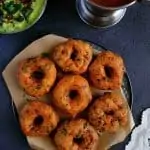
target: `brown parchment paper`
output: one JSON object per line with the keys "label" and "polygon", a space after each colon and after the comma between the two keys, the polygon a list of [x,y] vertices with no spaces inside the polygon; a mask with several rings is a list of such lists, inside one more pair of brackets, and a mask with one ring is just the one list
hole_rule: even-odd
{"label": "brown parchment paper", "polygon": [[[17,109],[18,113],[25,103],[27,103],[27,99],[34,99],[25,94],[25,93],[19,85],[17,79],[17,71],[19,62],[27,58],[36,56],[41,54],[45,52],[50,52],[56,45],[61,43],[67,40],[66,38],[51,34],[47,35],[42,38],[35,41],[28,46],[23,50],[16,56],[14,58],[7,66],[4,70],[2,74],[11,95],[13,101]],[[124,128],[120,128],[120,129],[117,133],[113,134],[104,134],[100,136],[99,145],[98,150],[106,150],[113,145],[123,141],[125,138],[131,131],[134,126],[134,122],[131,111],[129,109],[129,120],[128,125]],[[27,140],[31,148],[38,150],[56,150],[55,146],[49,137],[27,137]],[[96,90],[92,88],[92,92],[93,90],[97,93],[101,93],[101,91]],[[47,97],[43,97],[42,100],[44,101],[48,101]],[[124,96],[121,90],[117,93],[123,96]],[[126,99],[125,101],[126,105],[128,105]]]}

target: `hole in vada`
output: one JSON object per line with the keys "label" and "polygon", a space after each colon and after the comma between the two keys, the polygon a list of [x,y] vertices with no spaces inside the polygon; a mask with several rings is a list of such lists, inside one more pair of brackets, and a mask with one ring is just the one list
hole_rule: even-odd
{"label": "hole in vada", "polygon": [[40,70],[37,70],[32,73],[32,77],[37,80],[40,80],[44,78],[44,76],[45,76],[43,71],[39,69]]}
{"label": "hole in vada", "polygon": [[81,137],[83,136],[79,137],[76,137],[73,139],[74,143],[78,144],[79,145],[84,142],[82,141],[85,140]]}
{"label": "hole in vada", "polygon": [[114,111],[112,110],[107,112],[106,111],[106,115],[110,115],[113,116],[114,115]]}
{"label": "hole in vada", "polygon": [[109,78],[111,78],[113,73],[113,68],[109,67],[110,66],[105,66],[104,68],[106,76]]}
{"label": "hole in vada", "polygon": [[42,124],[44,121],[43,117],[41,115],[37,116],[34,120],[33,124],[35,125],[33,126],[38,126],[42,125]]}
{"label": "hole in vada", "polygon": [[77,53],[78,53],[76,49],[73,49],[73,50],[70,57],[73,61],[77,58]]}
{"label": "hole in vada", "polygon": [[71,99],[75,99],[77,97],[78,93],[78,91],[76,90],[71,90],[69,93],[70,100]]}

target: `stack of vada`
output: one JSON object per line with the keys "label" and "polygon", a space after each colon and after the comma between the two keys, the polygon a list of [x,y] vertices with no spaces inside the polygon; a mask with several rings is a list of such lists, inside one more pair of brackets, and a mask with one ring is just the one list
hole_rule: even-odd
{"label": "stack of vada", "polygon": [[[25,92],[27,94],[35,99],[27,102],[22,108],[19,116],[21,128],[23,132],[26,136],[51,136],[51,133],[54,132],[54,141],[58,150],[96,150],[98,146],[100,133],[108,132],[109,133],[113,133],[117,132],[119,128],[127,125],[128,121],[128,110],[122,97],[113,92],[115,90],[120,90],[122,83],[125,69],[123,59],[117,54],[111,51],[100,51],[94,58],[93,55],[94,50],[89,43],[79,40],[70,39],[58,45],[53,49],[52,54],[46,57],[40,56],[29,58],[20,62],[17,75],[20,86]],[[100,96],[95,99],[90,87],[92,87],[101,90],[109,91]],[[51,94],[52,98],[48,100],[52,102],[50,103],[42,102],[42,96]],[[63,122],[58,110],[62,113],[68,117]],[[87,114],[85,118],[81,115],[83,112]],[[60,69],[63,75],[60,78],[59,73]]]}

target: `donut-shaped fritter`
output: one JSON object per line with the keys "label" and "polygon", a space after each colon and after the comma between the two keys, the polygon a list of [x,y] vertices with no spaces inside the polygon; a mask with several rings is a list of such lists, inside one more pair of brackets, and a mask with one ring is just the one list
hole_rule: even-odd
{"label": "donut-shaped fritter", "polygon": [[119,55],[114,53],[110,51],[103,51],[97,55],[95,59],[92,63],[89,68],[89,75],[90,79],[92,82],[93,86],[99,89],[104,90],[113,90],[117,89],[121,87],[124,73],[124,65],[123,60]]}
{"label": "donut-shaped fritter", "polygon": [[56,106],[66,114],[70,116],[74,117],[80,112],[84,110],[88,105],[92,98],[92,97],[89,85],[87,81],[87,80],[82,77],[78,75],[66,75],[60,80],[54,88],[53,93],[53,102],[55,105]]}
{"label": "donut-shaped fritter", "polygon": [[32,95],[30,96],[38,97],[42,96],[47,93],[48,93],[55,81],[56,77],[56,70],[55,66],[53,62],[47,58],[41,57],[36,57],[34,58],[30,58],[23,61],[20,64],[18,72],[18,77],[20,84],[27,94]]}
{"label": "donut-shaped fritter", "polygon": [[57,131],[54,139],[58,150],[96,150],[98,142],[98,136],[96,132],[92,126],[85,120],[81,119],[76,119],[78,120],[73,120],[69,122],[66,122],[59,127]]}
{"label": "donut-shaped fritter", "polygon": [[90,108],[88,114],[89,121],[94,127],[98,132],[107,132],[111,133],[115,132],[120,128],[118,127],[124,126],[127,124],[128,120],[128,110],[124,102],[124,99],[119,95],[115,93],[107,93],[97,99],[95,101],[91,107]]}
{"label": "donut-shaped fritter", "polygon": [[92,59],[92,47],[87,43],[80,40],[75,40],[71,39],[67,41],[63,43],[62,43],[54,48],[53,55],[53,59],[58,66],[65,72],[69,72],[77,74],[79,74],[83,73],[87,70],[88,66]]}
{"label": "donut-shaped fritter", "polygon": [[59,119],[57,114],[53,109],[52,107],[47,104],[46,103],[34,100],[27,103],[23,108],[20,113],[20,122],[23,133],[28,136],[45,136],[50,134],[52,130],[56,128],[57,124]]}

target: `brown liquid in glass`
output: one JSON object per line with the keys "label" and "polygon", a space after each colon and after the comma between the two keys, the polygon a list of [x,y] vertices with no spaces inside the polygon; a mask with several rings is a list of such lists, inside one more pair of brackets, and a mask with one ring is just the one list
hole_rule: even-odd
{"label": "brown liquid in glass", "polygon": [[134,0],[88,0],[92,2],[93,2],[98,5],[103,6],[105,6],[108,7],[106,6],[111,7],[116,7],[124,5],[129,3],[133,1]]}

